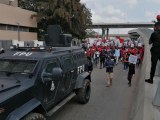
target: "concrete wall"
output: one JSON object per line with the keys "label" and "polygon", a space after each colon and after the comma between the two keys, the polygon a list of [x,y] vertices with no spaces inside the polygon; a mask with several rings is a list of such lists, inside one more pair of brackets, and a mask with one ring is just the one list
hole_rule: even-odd
{"label": "concrete wall", "polygon": [[[21,32],[20,30],[20,40],[37,40],[37,33],[34,33],[30,32],[29,33],[29,28],[37,28],[37,21],[35,16],[33,16],[37,14],[38,13],[22,9],[18,7],[16,7],[17,1],[17,0],[14,1],[15,6],[5,5],[10,1],[8,0],[0,0],[0,23],[1,24],[0,27],[0,40],[11,40],[18,39],[18,33],[17,31],[5,30],[7,29],[3,28],[3,23],[5,27],[6,26],[11,26],[13,25],[17,27],[17,28],[22,26],[27,28],[28,30],[27,32]],[[2,4],[3,3],[5,4]]]}
{"label": "concrete wall", "polygon": [[138,29],[136,30],[137,32],[141,37],[144,41],[145,46],[145,50],[143,63],[141,67],[138,72],[139,73],[137,77],[138,81],[136,85],[135,95],[134,97],[133,104],[130,117],[130,120],[145,120],[145,110],[146,106],[145,101],[146,94],[144,93],[146,93],[145,86],[145,79],[148,78],[149,78],[150,68],[150,47],[148,43],[149,38],[152,32],[153,31],[146,31],[143,29]]}
{"label": "concrete wall", "polygon": [[0,3],[13,6],[17,7],[18,5],[18,0],[13,0],[13,2],[10,2],[10,0],[0,0]]}
{"label": "concrete wall", "polygon": [[[18,40],[18,31],[6,31],[0,30],[0,40]],[[37,33],[27,32],[19,32],[20,34],[20,40],[37,40]]]}
{"label": "concrete wall", "polygon": [[[145,79],[150,77],[151,59],[151,55],[150,51],[151,45],[150,47],[148,43],[151,33],[154,31],[150,30],[142,29],[137,29],[136,31],[142,38],[144,40],[145,48],[144,60],[142,66],[139,70],[138,73],[139,73],[137,77],[138,81],[136,85],[135,95],[133,104],[130,116],[130,120],[159,120],[160,118],[160,111],[159,107],[153,105],[153,101],[155,98],[156,92],[160,81],[160,77],[155,76],[154,79],[154,84],[145,83]],[[160,67],[158,63],[157,68],[158,68],[156,72],[158,76],[160,73]]]}
{"label": "concrete wall", "polygon": [[156,73],[155,74],[156,76],[160,76],[160,61],[158,61],[156,69]]}
{"label": "concrete wall", "polygon": [[4,4],[0,4],[0,23],[2,24],[17,25],[19,24],[21,26],[31,27],[35,27],[36,29],[37,25],[37,22],[35,17],[32,17],[32,15],[36,15],[36,12],[34,12],[22,9],[18,7],[9,6]]}

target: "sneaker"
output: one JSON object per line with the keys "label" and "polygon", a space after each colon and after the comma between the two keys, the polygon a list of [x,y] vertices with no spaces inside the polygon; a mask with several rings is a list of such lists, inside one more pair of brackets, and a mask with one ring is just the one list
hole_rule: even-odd
{"label": "sneaker", "polygon": [[145,82],[152,84],[153,84],[153,80],[151,79],[146,79]]}

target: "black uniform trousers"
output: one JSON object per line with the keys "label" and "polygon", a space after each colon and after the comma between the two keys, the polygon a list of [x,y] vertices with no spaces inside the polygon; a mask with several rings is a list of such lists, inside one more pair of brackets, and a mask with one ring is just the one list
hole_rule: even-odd
{"label": "black uniform trousers", "polygon": [[155,73],[156,69],[157,61],[160,60],[160,51],[158,52],[151,52],[151,68],[150,75],[150,79],[153,80]]}

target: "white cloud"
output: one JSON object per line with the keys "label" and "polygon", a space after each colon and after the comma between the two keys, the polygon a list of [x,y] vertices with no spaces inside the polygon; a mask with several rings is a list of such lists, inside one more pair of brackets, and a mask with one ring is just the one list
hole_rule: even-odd
{"label": "white cloud", "polygon": [[145,17],[148,17],[146,18],[152,17],[152,19],[155,14],[156,13],[148,11],[146,12],[145,13]]}
{"label": "white cloud", "polygon": [[149,1],[153,3],[153,2],[156,3],[160,3],[160,0],[147,0]]}
{"label": "white cloud", "polygon": [[112,17],[113,16],[117,16],[124,17],[125,14],[119,9],[114,8],[114,6],[110,5],[105,8],[107,9],[104,9],[104,12],[106,12],[106,14]]}
{"label": "white cloud", "polygon": [[[123,0],[123,3],[128,5],[126,7],[132,8],[136,5],[138,4],[138,0]],[[119,0],[119,2],[122,2],[122,0]]]}
{"label": "white cloud", "polygon": [[125,13],[119,9],[117,9],[113,6],[111,5],[106,6],[105,8],[103,8],[92,10],[92,15],[93,23],[102,22],[100,23],[111,22],[113,23],[114,22],[123,22],[125,21],[125,17],[126,17]]}
{"label": "white cloud", "polygon": [[156,17],[159,13],[160,15],[160,11],[150,12],[152,11],[146,11],[145,14],[145,18],[150,21],[156,20]]}

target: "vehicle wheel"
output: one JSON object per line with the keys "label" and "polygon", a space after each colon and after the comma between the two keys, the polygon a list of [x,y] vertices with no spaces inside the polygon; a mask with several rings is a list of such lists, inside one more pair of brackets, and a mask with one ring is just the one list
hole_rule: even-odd
{"label": "vehicle wheel", "polygon": [[46,120],[46,119],[42,114],[38,113],[31,113],[29,114],[25,117],[21,120]]}
{"label": "vehicle wheel", "polygon": [[79,103],[84,104],[85,104],[89,101],[90,97],[91,89],[90,82],[87,78],[84,82],[83,87],[79,89],[76,90],[77,99]]}

